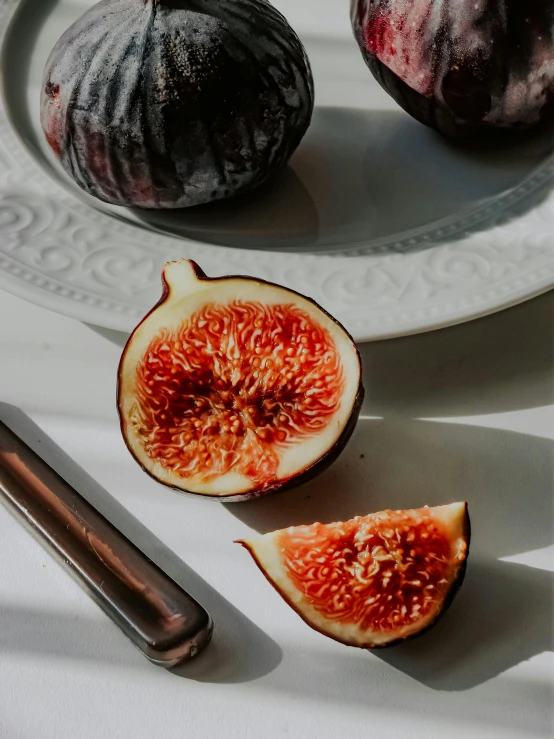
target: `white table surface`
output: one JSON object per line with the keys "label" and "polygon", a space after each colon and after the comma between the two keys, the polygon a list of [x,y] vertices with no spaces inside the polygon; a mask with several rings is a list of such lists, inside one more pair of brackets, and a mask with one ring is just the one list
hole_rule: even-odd
{"label": "white table surface", "polygon": [[[331,469],[308,486],[265,501],[225,506],[168,492],[144,475],[128,454],[120,437],[114,402],[115,373],[125,336],[74,322],[1,293],[0,304],[0,417],[21,431],[57,469],[147,553],[210,609],[216,624],[215,640],[207,651],[177,675],[150,665],[32,538],[0,506],[0,736],[4,739],[144,738],[344,737],[502,737],[552,736],[554,668],[552,649],[553,589],[554,292],[496,316],[440,332],[363,346],[367,398],[359,426],[345,453]],[[433,631],[409,644],[373,654],[344,647],[310,630],[267,584],[244,550],[231,542],[254,528],[268,531],[288,524],[333,520],[382,509],[436,504],[467,498],[472,516],[473,540],[466,582],[451,610]]]}

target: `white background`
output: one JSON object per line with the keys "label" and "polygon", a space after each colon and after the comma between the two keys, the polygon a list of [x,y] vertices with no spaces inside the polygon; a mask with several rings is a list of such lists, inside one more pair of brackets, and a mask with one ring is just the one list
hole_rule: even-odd
{"label": "white background", "polygon": [[[362,346],[367,397],[357,432],[344,454],[329,471],[307,486],[265,501],[225,506],[168,492],[144,475],[128,454],[120,437],[114,402],[116,370],[125,336],[77,323],[0,293],[0,417],[10,423],[91,501],[210,610],[216,623],[215,639],[206,652],[176,675],[150,665],[32,538],[0,506],[0,737],[10,739],[85,739],[101,737],[193,737],[197,739],[259,737],[426,737],[529,737],[552,736],[554,667],[552,656],[553,551],[552,532],[554,409],[553,363],[554,292],[490,318],[434,333]],[[433,631],[409,644],[372,654],[344,647],[310,630],[269,586],[244,550],[231,542],[253,528],[264,532],[288,524],[335,520],[382,509],[436,504],[467,498],[474,530],[467,579],[453,607]]]}

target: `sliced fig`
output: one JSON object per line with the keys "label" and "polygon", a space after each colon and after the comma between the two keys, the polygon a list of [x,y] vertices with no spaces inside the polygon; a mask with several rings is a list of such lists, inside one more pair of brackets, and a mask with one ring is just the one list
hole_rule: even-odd
{"label": "sliced fig", "polygon": [[470,525],[466,503],[456,503],[439,507],[400,511],[384,511],[343,522],[292,527],[238,542],[249,550],[264,575],[287,602],[309,626],[342,643],[368,649],[389,646],[421,633],[432,626],[449,605],[463,581],[469,549]]}
{"label": "sliced fig", "polygon": [[182,260],[166,264],[162,277],[164,292],[160,302],[133,332],[122,355],[118,376],[118,405],[123,436],[132,454],[147,472],[163,484],[187,492],[214,497],[222,501],[242,500],[291,487],[311,478],[327,467],[343,449],[355,426],[363,398],[360,357],[353,341],[344,328],[312,300],[278,285],[247,277],[208,278],[194,262]]}

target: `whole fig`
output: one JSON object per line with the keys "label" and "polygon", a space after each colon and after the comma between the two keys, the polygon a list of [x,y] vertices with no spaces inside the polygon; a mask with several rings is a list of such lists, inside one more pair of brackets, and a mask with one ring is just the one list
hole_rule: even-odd
{"label": "whole fig", "polygon": [[177,208],[191,206],[245,192],[263,183],[286,164],[309,126],[313,108],[313,83],[308,61],[300,41],[285,19],[265,0],[103,0],[88,10],[60,39],[47,62],[41,100],[41,122],[48,141],[67,173],[88,193],[108,203],[143,208]]}
{"label": "whole fig", "polygon": [[368,67],[385,90],[408,112],[418,120],[450,136],[471,136],[492,129],[521,130],[531,128],[549,116],[554,99],[554,4],[548,0],[352,0],[351,15],[354,32]]}

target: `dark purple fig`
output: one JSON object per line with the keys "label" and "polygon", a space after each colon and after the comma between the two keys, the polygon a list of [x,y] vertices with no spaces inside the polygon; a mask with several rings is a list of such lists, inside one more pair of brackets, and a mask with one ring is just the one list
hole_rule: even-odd
{"label": "dark purple fig", "polygon": [[393,645],[428,630],[446,610],[463,582],[469,550],[470,526],[466,502],[438,507],[401,511],[386,511],[356,518],[346,522],[292,527],[238,542],[247,548],[268,580],[307,624],[321,633],[347,645],[370,649]]}
{"label": "dark purple fig", "polygon": [[252,190],[285,166],[309,126],[313,108],[313,81],[303,46],[284,18],[265,0],[104,0],[88,10],[58,41],[47,63],[42,91],[41,121],[48,142],[69,175],[88,193],[108,203],[143,208],[181,208],[209,202]]}
{"label": "dark purple fig", "polygon": [[368,67],[385,90],[408,112],[418,120],[448,135],[456,137],[471,136],[490,130],[526,130],[550,117],[554,96],[554,4],[545,0],[407,0],[352,0],[351,15],[355,35]]}
{"label": "dark purple fig", "polygon": [[132,333],[122,356],[118,376],[118,403],[122,432],[129,449],[141,466],[159,482],[182,491],[228,501],[244,500],[297,486],[327,468],[344,448],[355,427],[363,397],[360,358],[352,339],[342,326],[311,300],[278,285],[246,277],[209,278],[192,262],[183,260],[166,264],[163,273],[164,294],[161,301]]}

